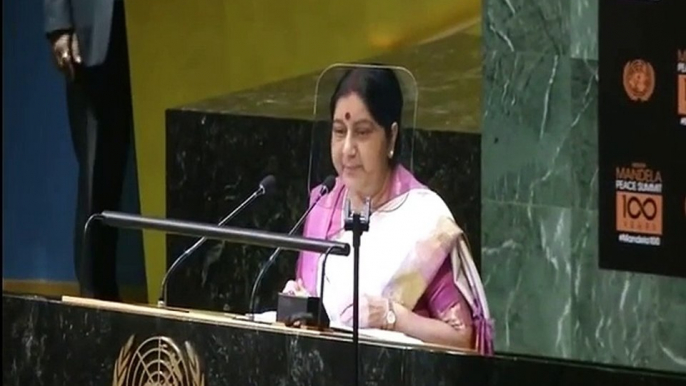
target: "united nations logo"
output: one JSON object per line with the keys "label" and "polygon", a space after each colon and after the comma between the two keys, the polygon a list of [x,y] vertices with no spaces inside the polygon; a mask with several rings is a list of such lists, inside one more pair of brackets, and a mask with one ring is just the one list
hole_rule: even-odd
{"label": "united nations logo", "polygon": [[648,101],[652,95],[655,87],[655,75],[654,70],[651,64],[643,60],[638,59],[625,63],[623,74],[623,82],[625,90],[630,99],[634,101]]}
{"label": "united nations logo", "polygon": [[153,337],[146,340],[133,350],[134,336],[132,335],[122,347],[114,366],[112,386],[204,386],[205,382],[204,375],[201,371],[198,356],[189,342],[185,342],[185,350],[182,351],[172,339],[165,337]]}

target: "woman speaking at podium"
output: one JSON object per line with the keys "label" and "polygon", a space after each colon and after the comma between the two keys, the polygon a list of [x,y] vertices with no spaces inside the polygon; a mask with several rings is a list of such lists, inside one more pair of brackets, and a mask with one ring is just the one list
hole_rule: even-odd
{"label": "woman speaking at podium", "polygon": [[[352,243],[352,232],[344,230],[344,204],[349,199],[353,210],[360,212],[365,196],[371,199],[370,229],[363,234],[360,252],[360,327],[393,330],[426,342],[474,349],[483,354],[492,354],[492,326],[482,283],[475,267],[463,232],[456,223],[448,207],[438,195],[416,180],[412,174],[399,163],[401,124],[403,97],[399,81],[392,69],[380,67],[360,67],[349,70],[340,80],[330,100],[331,134],[331,157],[337,174],[336,183],[331,193],[321,198],[306,220],[303,236]],[[317,294],[319,281],[324,274],[324,296],[322,300],[332,322],[352,325],[353,256],[329,256],[323,273],[320,254],[305,252],[300,255],[297,266],[296,279],[287,282],[284,292],[295,295]],[[311,200],[315,198],[318,187],[312,191]]]}

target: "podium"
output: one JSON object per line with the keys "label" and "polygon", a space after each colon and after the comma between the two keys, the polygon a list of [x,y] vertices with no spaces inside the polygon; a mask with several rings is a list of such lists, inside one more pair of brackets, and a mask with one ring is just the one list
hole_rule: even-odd
{"label": "podium", "polygon": [[[221,385],[348,385],[352,383],[352,346],[350,334],[344,332],[308,330],[288,327],[275,323],[252,322],[243,316],[190,310],[161,308],[68,297],[57,299],[3,293],[3,385],[115,385],[119,386],[170,385],[208,386]],[[363,385],[526,385],[674,385],[686,383],[685,375],[644,371],[586,363],[498,354],[491,358],[432,344],[393,343],[360,336]]]}

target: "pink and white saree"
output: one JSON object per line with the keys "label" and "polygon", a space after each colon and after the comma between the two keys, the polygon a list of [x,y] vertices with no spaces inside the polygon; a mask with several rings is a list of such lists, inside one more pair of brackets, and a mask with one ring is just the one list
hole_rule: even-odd
{"label": "pink and white saree", "polygon": [[[471,256],[464,233],[456,223],[449,209],[438,195],[417,181],[411,173],[401,166],[397,166],[392,177],[390,200],[371,214],[369,232],[362,233],[360,252],[360,294],[390,298],[421,315],[442,320],[454,326],[462,324],[473,326],[474,348],[481,354],[489,355],[493,353],[493,326],[483,286]],[[353,264],[352,251],[350,256],[329,256],[326,266],[326,272],[322,272],[322,255],[305,251],[299,257],[296,275],[310,294],[318,294],[321,275],[324,274],[325,286],[323,302],[332,322],[339,321],[342,311],[352,303]],[[338,178],[334,190],[319,201],[306,220],[304,236],[344,242],[352,244],[352,232],[343,230],[343,208],[347,191]],[[316,197],[317,187],[311,195],[311,201]]]}

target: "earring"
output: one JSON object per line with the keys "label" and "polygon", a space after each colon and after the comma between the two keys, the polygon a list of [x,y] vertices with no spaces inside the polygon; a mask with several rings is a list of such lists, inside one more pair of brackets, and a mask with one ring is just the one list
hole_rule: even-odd
{"label": "earring", "polygon": [[393,158],[394,151],[392,149],[389,153],[389,158]]}

